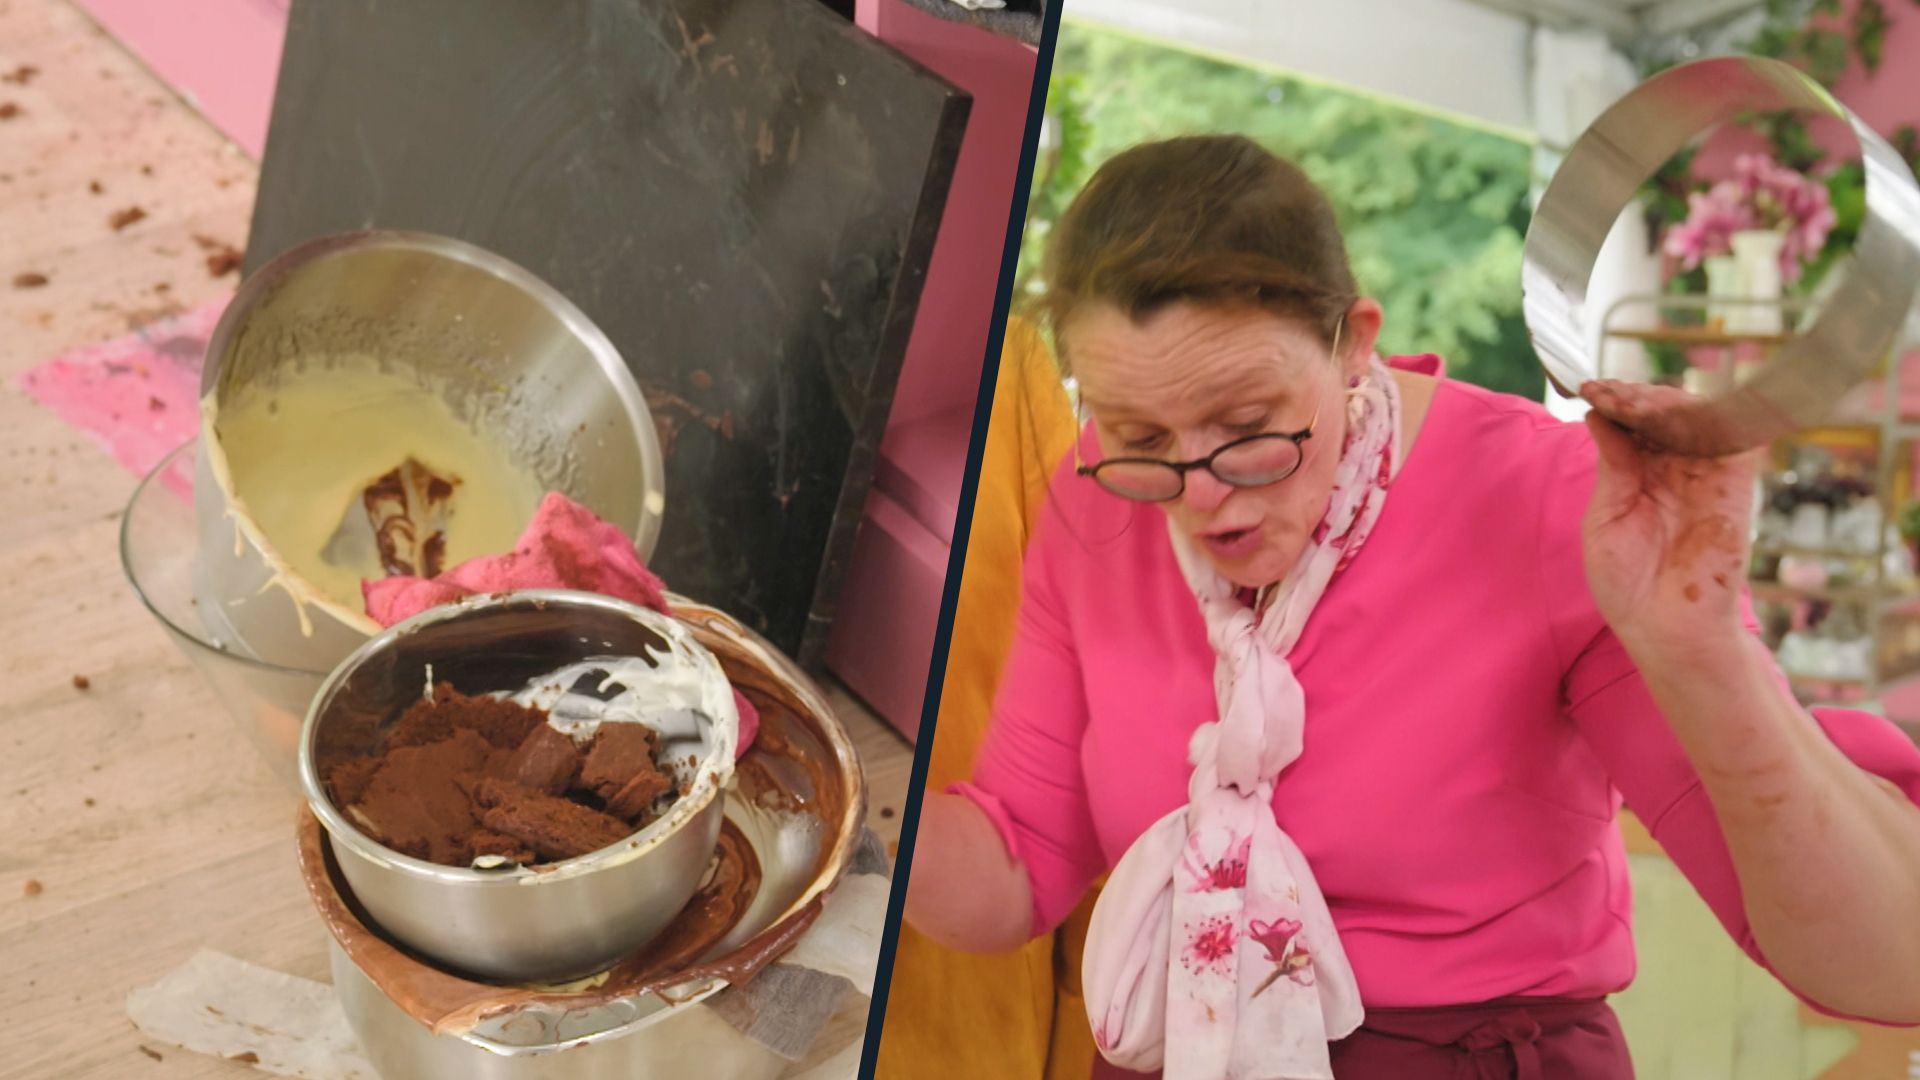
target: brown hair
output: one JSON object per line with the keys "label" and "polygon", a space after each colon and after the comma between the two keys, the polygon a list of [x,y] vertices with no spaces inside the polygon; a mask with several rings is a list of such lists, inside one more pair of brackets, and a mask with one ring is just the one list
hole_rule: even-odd
{"label": "brown hair", "polygon": [[1330,203],[1301,169],[1240,135],[1205,135],[1175,138],[1136,146],[1110,159],[1093,176],[1055,226],[1043,264],[1045,292],[1040,305],[1056,336],[1073,309],[1089,302],[1109,302],[1136,320],[1176,301],[1250,304],[1305,321],[1330,342],[1339,318],[1359,295]]}

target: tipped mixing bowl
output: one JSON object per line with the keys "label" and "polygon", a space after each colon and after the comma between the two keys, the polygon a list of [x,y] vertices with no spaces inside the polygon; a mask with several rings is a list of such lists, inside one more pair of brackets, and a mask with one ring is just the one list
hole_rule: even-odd
{"label": "tipped mixing bowl", "polygon": [[[718,659],[682,624],[666,615],[602,595],[556,589],[478,596],[429,610],[374,637],[334,670],[313,700],[300,740],[299,777],[354,895],[381,929],[435,962],[488,979],[557,981],[588,975],[651,941],[686,906],[710,865],[723,820],[722,790],[732,777],[739,721],[730,685]],[[635,691],[692,687],[694,724],[688,736],[663,740],[662,765],[678,773],[682,793],[661,816],[619,843],[572,859],[539,865],[485,870],[441,865],[396,853],[362,832],[331,799],[322,778],[331,763],[378,751],[390,722],[423,694],[428,675],[469,695],[515,690],[578,661],[607,657],[651,657],[660,682]]]}
{"label": "tipped mixing bowl", "polygon": [[122,569],[137,596],[206,680],[246,736],[288,786],[298,789],[297,754],[300,728],[309,703],[326,677],[327,671],[270,663],[247,654],[238,643],[224,638],[212,629],[193,590],[198,536],[193,494],[196,442],[192,440],[168,454],[137,486],[122,517],[119,540]]}
{"label": "tipped mixing bowl", "polygon": [[226,463],[263,452],[263,447],[231,443],[218,418],[240,398],[293,384],[308,367],[361,356],[436,393],[456,416],[548,491],[559,491],[631,535],[643,560],[651,554],[665,506],[662,457],[654,425],[633,375],[611,341],[566,297],[523,268],[472,244],[423,232],[365,231],[318,238],[279,255],[244,282],[211,336],[201,390],[215,405],[212,431],[203,431],[198,498],[202,539],[197,587],[214,629],[274,663],[329,669],[379,629],[358,606],[271,586],[299,579],[256,522],[235,518],[229,497],[212,478],[229,474]]}

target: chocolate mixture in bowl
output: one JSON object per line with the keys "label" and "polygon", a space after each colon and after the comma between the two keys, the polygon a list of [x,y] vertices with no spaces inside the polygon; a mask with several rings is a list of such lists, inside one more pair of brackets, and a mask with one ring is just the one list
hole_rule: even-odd
{"label": "chocolate mixture in bowl", "polygon": [[380,752],[333,763],[323,771],[329,797],[361,831],[385,846],[406,855],[449,866],[535,864],[573,858],[619,842],[656,819],[677,785],[657,761],[657,733],[641,723],[605,722],[582,744],[548,724],[547,712],[498,698],[464,695],[442,682],[430,698],[414,703],[391,725]]}

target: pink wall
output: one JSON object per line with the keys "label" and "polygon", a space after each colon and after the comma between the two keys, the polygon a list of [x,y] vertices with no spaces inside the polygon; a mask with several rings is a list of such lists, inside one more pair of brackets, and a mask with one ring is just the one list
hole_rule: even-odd
{"label": "pink wall", "polygon": [[1834,89],[1837,97],[1878,131],[1887,135],[1903,124],[1920,125],[1920,10],[1913,3],[1892,0],[1883,4],[1890,22],[1881,66],[1871,78],[1857,66],[1839,81]]}
{"label": "pink wall", "polygon": [[1013,39],[928,14],[896,0],[858,0],[855,17],[862,28],[964,89],[974,97],[968,124],[892,410],[892,423],[910,422],[958,405],[971,408],[977,395],[1017,169],[1037,51]]}
{"label": "pink wall", "polygon": [[[1920,125],[1920,9],[1908,0],[1882,0],[1889,22],[1881,66],[1872,76],[1857,64],[1835,84],[1834,92],[1841,102],[1886,138],[1902,125]],[[1730,129],[1712,137],[1695,162],[1695,174],[1708,178],[1719,178],[1730,174],[1732,160],[1738,153],[1767,150],[1765,139],[1750,132]],[[1838,123],[1813,125],[1816,141],[1831,152],[1847,160],[1859,156],[1851,135]]]}

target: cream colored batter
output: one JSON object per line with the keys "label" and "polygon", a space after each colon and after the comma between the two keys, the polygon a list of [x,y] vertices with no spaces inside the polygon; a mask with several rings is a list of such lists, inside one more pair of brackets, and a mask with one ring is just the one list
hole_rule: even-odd
{"label": "cream colored batter", "polygon": [[282,573],[300,580],[284,583],[298,601],[304,586],[353,613],[363,612],[361,581],[386,575],[373,545],[335,543],[345,521],[351,529],[365,524],[364,492],[368,485],[410,458],[438,474],[459,480],[445,516],[445,565],[511,550],[536,510],[544,490],[531,475],[516,467],[499,444],[458,419],[436,390],[420,385],[412,376],[381,371],[370,358],[351,358],[323,366],[315,364],[275,388],[246,393],[217,410],[211,396],[204,402],[204,430],[215,433],[221,452],[216,457],[220,481],[251,524],[247,531],[267,541]]}

